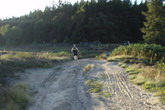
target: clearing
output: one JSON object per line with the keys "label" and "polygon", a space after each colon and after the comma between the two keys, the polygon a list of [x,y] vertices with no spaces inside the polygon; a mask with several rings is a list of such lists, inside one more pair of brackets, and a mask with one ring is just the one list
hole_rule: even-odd
{"label": "clearing", "polygon": [[[33,102],[26,110],[165,110],[165,106],[160,104],[157,97],[153,97],[152,93],[147,93],[138,87],[130,83],[127,77],[127,74],[122,71],[124,70],[120,67],[114,62],[101,61],[92,59],[83,59],[78,61],[69,61],[56,65],[52,68],[46,69],[30,69],[26,70],[24,74],[18,73],[20,80],[16,82],[24,83],[28,84],[30,88],[31,93],[33,96]],[[91,92],[91,89],[88,84],[85,83],[94,81],[101,85],[99,91]],[[88,64],[92,67],[87,71],[82,70]]]}

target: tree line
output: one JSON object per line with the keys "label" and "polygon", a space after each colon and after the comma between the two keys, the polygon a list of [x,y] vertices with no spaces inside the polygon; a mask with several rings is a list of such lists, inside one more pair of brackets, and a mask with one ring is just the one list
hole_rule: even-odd
{"label": "tree line", "polygon": [[[78,2],[72,5],[71,3],[59,1],[58,5],[50,7],[46,7],[44,11],[38,10],[35,11],[23,16],[10,18],[11,19],[0,20],[0,45],[17,45],[21,44],[42,43],[73,43],[86,42],[99,41],[103,43],[121,43],[124,41],[128,40],[132,42],[138,42],[143,41],[143,38],[149,39],[146,34],[145,38],[144,36],[147,26],[148,21],[144,18],[149,15],[148,14],[147,2],[142,2],[138,5],[137,2],[132,3],[130,0],[95,0],[87,1],[81,0],[81,2]],[[144,25],[143,22],[147,22]],[[144,29],[141,28],[144,27]],[[153,1],[155,0],[150,0]]]}

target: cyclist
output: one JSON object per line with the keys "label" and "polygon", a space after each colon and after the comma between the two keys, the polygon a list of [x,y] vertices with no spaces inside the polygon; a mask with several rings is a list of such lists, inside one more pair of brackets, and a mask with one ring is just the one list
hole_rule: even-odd
{"label": "cyclist", "polygon": [[78,48],[77,49],[76,44],[74,44],[71,50],[71,51],[73,54],[73,56],[74,60],[78,60],[78,52],[80,52]]}

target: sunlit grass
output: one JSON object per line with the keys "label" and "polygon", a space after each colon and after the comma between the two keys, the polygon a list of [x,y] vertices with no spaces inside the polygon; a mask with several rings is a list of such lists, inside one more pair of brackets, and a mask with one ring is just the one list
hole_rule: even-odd
{"label": "sunlit grass", "polygon": [[84,83],[88,86],[89,86],[89,90],[87,90],[91,93],[97,93],[101,92],[103,84],[95,80],[88,80]]}
{"label": "sunlit grass", "polygon": [[29,59],[34,57],[34,54],[31,52],[16,52],[14,56],[13,54],[13,58],[18,59]]}
{"label": "sunlit grass", "polygon": [[145,90],[154,92],[155,97],[156,96],[160,96],[160,100],[162,104],[163,103],[165,102],[164,96],[165,98],[165,77],[164,70],[163,70],[161,69],[164,68],[164,67],[161,66],[160,68],[162,68],[160,69],[157,67],[158,63],[154,66],[150,66],[144,65],[140,63],[141,64],[135,64],[128,66],[125,70],[125,72],[129,74],[128,78],[132,81],[131,82],[135,84],[140,86],[145,89]]}
{"label": "sunlit grass", "polygon": [[165,56],[164,51],[165,53],[165,47],[159,46],[161,45],[151,44],[130,44],[132,45],[125,46],[121,46],[117,48],[112,51],[111,55],[107,57],[107,60],[110,61],[114,61],[118,63],[118,66],[125,68],[125,72],[128,74],[128,78],[129,78],[131,82],[145,89],[145,90],[154,92],[155,96],[160,96],[160,100],[163,104],[165,101],[165,96],[164,92],[165,88]]}
{"label": "sunlit grass", "polygon": [[99,94],[102,96],[107,98],[112,96],[112,94],[110,94],[110,92],[103,90],[105,91],[101,91]]}
{"label": "sunlit grass", "polygon": [[123,68],[127,68],[129,66],[127,64],[120,62],[119,61],[118,66],[119,66]]}
{"label": "sunlit grass", "polygon": [[0,77],[5,76],[3,77],[8,77],[13,76],[14,72],[19,71],[21,71],[25,69],[32,68],[48,68],[53,66],[55,62],[68,60],[71,59],[70,54],[67,52],[62,51],[54,53],[55,52],[29,52],[11,51],[4,51],[6,52],[1,52],[4,54],[0,55],[0,72],[3,74],[0,74]]}
{"label": "sunlit grass", "polygon": [[132,75],[140,73],[140,65],[132,65],[128,66],[125,70],[125,72],[126,72],[130,75]]}
{"label": "sunlit grass", "polygon": [[83,71],[86,72],[90,71],[92,67],[92,65],[90,64],[88,64],[84,66]]}
{"label": "sunlit grass", "polygon": [[21,60],[20,59],[24,60],[29,59],[41,59],[54,60],[58,60],[58,57],[60,60],[60,57],[70,57],[70,54],[67,52],[62,51],[60,52],[55,52],[57,53],[51,52],[43,52],[39,53],[41,52],[36,53],[28,52],[15,52],[11,53],[9,52],[6,54],[0,56],[0,59],[3,60],[17,59]]}
{"label": "sunlit grass", "polygon": [[145,84],[146,80],[143,76],[139,74],[138,76],[137,74],[135,78],[131,80],[134,84],[138,85],[142,85]]}
{"label": "sunlit grass", "polygon": [[128,55],[138,58],[145,58],[151,60],[151,61],[156,60],[160,60],[164,58],[165,56],[163,53],[164,51],[165,53],[165,47],[159,46],[161,45],[151,44],[130,44],[132,45],[125,46],[121,46],[113,50],[110,56],[124,55]]}
{"label": "sunlit grass", "polygon": [[104,53],[101,54],[96,56],[97,61],[98,60],[107,59],[107,55]]}
{"label": "sunlit grass", "polygon": [[146,80],[146,81],[143,85],[143,86],[146,90],[153,91],[154,91],[157,86],[156,82],[152,80]]}
{"label": "sunlit grass", "polygon": [[70,54],[67,52],[62,51],[60,52],[55,53],[51,52],[37,53],[36,56],[37,58],[46,59],[57,59],[58,61],[58,57],[63,57],[68,56],[69,58]]}
{"label": "sunlit grass", "polygon": [[12,54],[4,54],[6,55],[1,55],[0,58],[2,60],[8,60],[14,58]]}
{"label": "sunlit grass", "polygon": [[112,95],[109,91],[105,90],[105,86],[104,88],[105,85],[101,82],[97,80],[91,79],[93,80],[88,80],[84,83],[89,87],[88,92],[91,93],[97,93],[99,95],[104,97],[105,98],[111,97]]}
{"label": "sunlit grass", "polygon": [[114,56],[109,56],[107,57],[107,61],[121,61],[122,59],[129,58],[134,58],[134,57],[126,55],[118,55]]}

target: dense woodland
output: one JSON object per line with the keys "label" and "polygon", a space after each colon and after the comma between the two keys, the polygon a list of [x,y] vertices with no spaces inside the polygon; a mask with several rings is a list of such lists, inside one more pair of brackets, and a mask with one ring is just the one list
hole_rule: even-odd
{"label": "dense woodland", "polygon": [[[46,7],[44,11],[38,10],[32,12],[27,15],[22,16],[18,18],[13,17],[13,18],[2,20],[0,22],[0,45],[17,45],[21,44],[42,43],[62,43],[60,42],[69,43],[73,43],[99,41],[103,43],[121,43],[124,41],[128,40],[131,42],[142,42],[144,37],[148,39],[148,37],[145,37],[147,29],[145,30],[148,21],[149,20],[145,19],[149,12],[147,12],[149,7],[147,9],[147,2],[143,2],[139,4],[133,3],[129,0],[93,0],[85,2],[84,0],[81,0],[81,2],[73,4],[66,2],[59,1],[58,5],[52,5],[52,7]],[[161,43],[159,42],[151,42],[154,43]],[[145,40],[148,41],[153,41],[151,40]],[[161,0],[155,0],[157,1],[161,1]],[[163,8],[165,7],[161,4]],[[150,0],[151,1],[156,1],[154,0]],[[144,23],[145,21],[145,27]]]}

